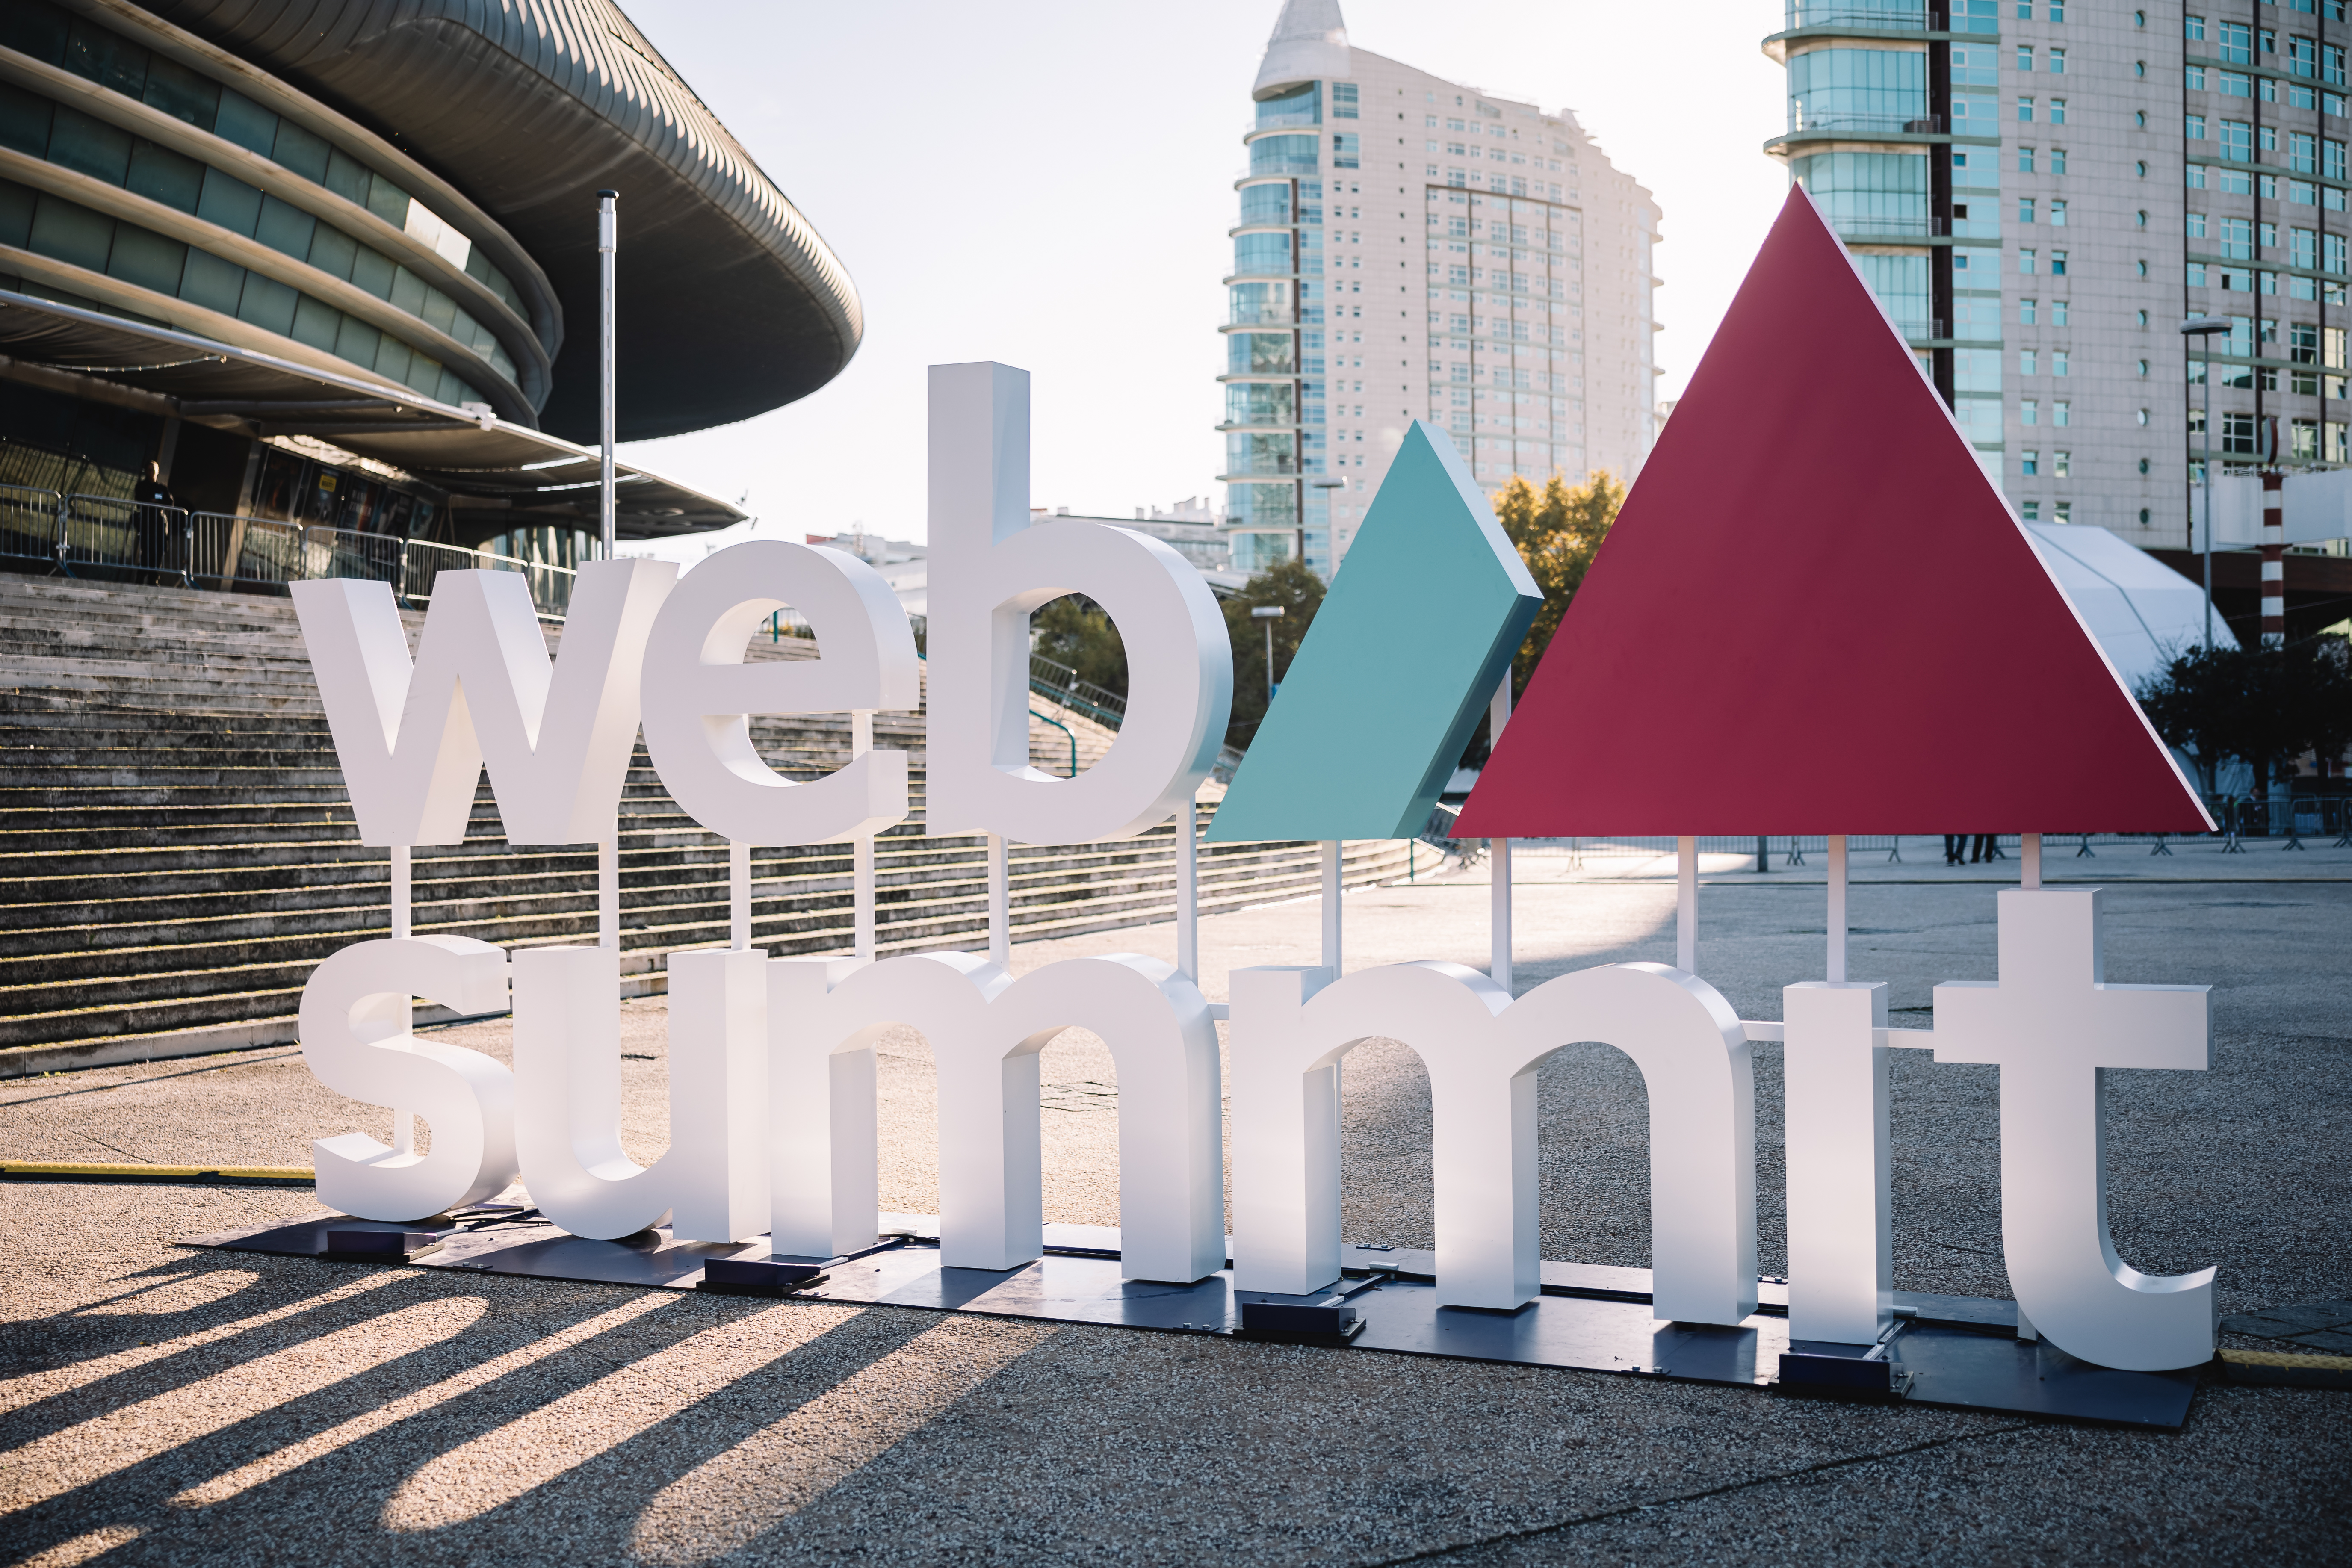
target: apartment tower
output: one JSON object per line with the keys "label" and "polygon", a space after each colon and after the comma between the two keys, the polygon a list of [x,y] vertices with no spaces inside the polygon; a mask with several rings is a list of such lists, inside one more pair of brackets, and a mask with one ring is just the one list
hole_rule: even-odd
{"label": "apartment tower", "polygon": [[1822,206],[1987,465],[2027,521],[2098,524],[2147,549],[2187,547],[2189,495],[2205,447],[2204,350],[2179,334],[2184,317],[2211,315],[2231,324],[2211,339],[2214,455],[2224,465],[2332,466],[2346,461],[2345,354],[2347,182],[2345,0],[2126,7],[2062,0],[1789,0],[1784,29],[1763,45],[1788,70],[1788,126],[1767,144]]}
{"label": "apartment tower", "polygon": [[1328,577],[1343,556],[1413,417],[1445,427],[1483,486],[1603,469],[1630,479],[1649,450],[1654,428],[1654,258],[1661,215],[1649,192],[1611,163],[1567,110],[1553,111],[1443,79],[1349,45],[1337,0],[1286,0],[1255,82],[1234,237],[1224,359],[1227,511],[1235,569],[1254,572],[1297,556]]}

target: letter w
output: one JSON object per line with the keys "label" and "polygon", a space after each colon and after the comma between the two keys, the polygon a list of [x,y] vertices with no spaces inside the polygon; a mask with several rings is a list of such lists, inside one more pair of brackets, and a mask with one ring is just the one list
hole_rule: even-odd
{"label": "letter w", "polygon": [[461,841],[485,761],[509,843],[593,843],[610,832],[636,740],[643,649],[656,613],[675,581],[675,564],[644,559],[587,563],[579,571],[557,658],[551,662],[523,574],[492,570],[438,573],[414,665],[391,588],[383,582],[340,579],[294,583],[293,598],[363,844],[383,846],[453,844]]}

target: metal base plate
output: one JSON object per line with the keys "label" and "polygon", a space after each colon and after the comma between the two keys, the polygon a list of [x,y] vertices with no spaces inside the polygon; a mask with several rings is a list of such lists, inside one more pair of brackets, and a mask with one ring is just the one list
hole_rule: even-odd
{"label": "metal base plate", "polygon": [[[1759,1312],[1734,1328],[1662,1321],[1651,1316],[1648,1270],[1544,1262],[1541,1297],[1512,1313],[1437,1307],[1432,1253],[1350,1247],[1343,1250],[1349,1301],[1362,1325],[1349,1349],[1599,1371],[1665,1379],[1779,1387],[1780,1355],[1790,1350],[1784,1282],[1761,1283]],[[793,1293],[793,1300],[894,1306],[1179,1332],[1236,1334],[1242,1312],[1229,1271],[1188,1284],[1122,1279],[1116,1228],[1047,1225],[1045,1257],[1006,1272],[940,1267],[934,1218],[883,1215],[880,1227],[898,1243],[829,1263],[823,1283]],[[2166,1429],[2185,1424],[2198,1374],[2118,1372],[2081,1362],[2047,1344],[2016,1340],[2014,1302],[1897,1292],[1898,1330],[1885,1355],[1907,1375],[1908,1402]],[[712,1258],[766,1259],[768,1246],[679,1243],[657,1229],[612,1242],[571,1237],[530,1211],[487,1207],[407,1224],[361,1221],[333,1215],[188,1239],[187,1246],[278,1255],[326,1257],[328,1229],[434,1233],[440,1245],[413,1263],[420,1268],[661,1289],[696,1289]],[[1797,1343],[1799,1352],[1862,1354],[1864,1348]]]}

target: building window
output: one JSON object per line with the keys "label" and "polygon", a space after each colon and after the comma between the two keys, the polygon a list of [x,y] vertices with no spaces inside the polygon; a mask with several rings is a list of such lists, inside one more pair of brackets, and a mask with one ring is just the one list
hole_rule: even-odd
{"label": "building window", "polygon": [[2023,450],[2021,455],[2021,477],[2034,477],[2038,476],[2039,454],[2034,450]]}
{"label": "building window", "polygon": [[2021,225],[2030,225],[2035,222],[2035,200],[2030,197],[2020,197],[2018,205],[2017,221]]}
{"label": "building window", "polygon": [[2016,165],[2018,172],[2027,174],[2036,173],[2035,164],[2036,150],[2031,146],[2020,146],[2017,150],[2017,159]]}
{"label": "building window", "polygon": [[2050,173],[2055,175],[2064,175],[2067,172],[2067,153],[2064,148],[2052,148],[2050,152]]}
{"label": "building window", "polygon": [[2252,155],[2252,127],[2250,121],[2222,120],[2219,127],[2222,157],[2241,162],[2251,162]]}
{"label": "building window", "polygon": [[2066,222],[2067,204],[2065,200],[2054,199],[2049,203],[2049,223],[2054,226],[2063,226]]}
{"label": "building window", "polygon": [[2200,16],[2184,16],[2184,39],[2190,41],[2203,41],[2206,37],[2205,18]]}
{"label": "building window", "polygon": [[2068,252],[2053,249],[2050,253],[2050,272],[2052,276],[2063,276],[2067,274]]}
{"label": "building window", "polygon": [[2053,401],[2052,425],[2063,428],[2071,425],[2071,402],[2063,400]]}
{"label": "building window", "polygon": [[2051,308],[2051,324],[2059,327],[2068,326],[2069,302],[2063,300],[2053,301]]}
{"label": "building window", "polygon": [[2347,178],[2347,158],[2346,142],[2336,139],[2322,137],[2322,174],[2328,179],[2341,181]]}
{"label": "building window", "polygon": [[2019,320],[2021,325],[2034,325],[2037,318],[2038,301],[2032,299],[2021,299],[2019,302]]}
{"label": "building window", "polygon": [[2039,402],[2034,399],[2025,399],[2021,401],[2020,411],[2020,422],[2022,426],[2032,427],[2037,426],[2039,421]]}
{"label": "building window", "polygon": [[1349,82],[1334,82],[1331,86],[1332,118],[1359,118],[1359,84]]}
{"label": "building window", "polygon": [[2036,250],[2030,248],[2021,248],[2018,253],[2020,274],[2033,274],[2036,270]]}
{"label": "building window", "polygon": [[2051,99],[2048,104],[2048,121],[2055,126],[2066,123],[2066,100],[2059,99]]}
{"label": "building window", "polygon": [[2249,25],[2224,20],[2218,24],[2218,54],[2226,63],[2251,64],[2252,59]]}
{"label": "building window", "polygon": [[2034,68],[2033,49],[2029,46],[2019,46],[2016,50],[2016,69],[2021,72],[2031,72]]}
{"label": "building window", "polygon": [[2036,350],[2020,350],[2019,356],[2019,372],[2021,376],[2033,376],[2038,374],[2038,355]]}
{"label": "building window", "polygon": [[2063,525],[2071,523],[2071,501],[2061,500],[2054,503],[2054,520],[2056,523]]}
{"label": "building window", "polygon": [[2065,69],[2065,49],[2053,47],[2048,52],[2048,70],[2053,74],[2063,74]]}
{"label": "building window", "polygon": [[2038,500],[2025,500],[2021,503],[2022,521],[2035,522],[2040,521],[2040,504]]}
{"label": "building window", "polygon": [[2016,100],[2016,117],[2019,121],[2030,122],[2034,120],[2034,99],[2029,96],[2021,96]]}
{"label": "building window", "polygon": [[2070,478],[2071,453],[2064,451],[2060,451],[2053,454],[2053,477],[2062,479]]}
{"label": "building window", "polygon": [[2055,376],[2065,376],[2070,374],[2070,359],[2068,351],[2061,350],[2053,350],[2051,354],[2052,365],[2052,374]]}
{"label": "building window", "polygon": [[2204,164],[2189,163],[2185,166],[2185,189],[2201,190],[2207,188],[2208,170]]}
{"label": "building window", "polygon": [[2186,114],[2184,118],[2184,139],[2191,141],[2200,141],[2207,139],[2206,118],[2199,114]]}
{"label": "building window", "polygon": [[1360,166],[1360,135],[1356,133],[1335,133],[1332,139],[1333,148],[1333,165],[1338,168],[1355,168]]}

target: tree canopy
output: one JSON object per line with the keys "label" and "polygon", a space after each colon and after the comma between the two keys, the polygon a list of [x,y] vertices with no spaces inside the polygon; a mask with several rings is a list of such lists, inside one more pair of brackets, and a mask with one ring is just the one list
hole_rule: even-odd
{"label": "tree canopy", "polygon": [[1556,472],[1539,490],[1522,477],[1515,476],[1491,498],[1496,514],[1546,601],[1514,659],[1513,691],[1515,701],[1526,687],[1622,505],[1627,488],[1604,470],[1595,470],[1583,484],[1570,486]]}
{"label": "tree canopy", "polygon": [[2267,794],[2268,782],[2306,751],[2336,757],[2352,740],[2352,646],[2342,637],[2321,636],[2281,648],[2194,647],[2177,656],[2162,672],[2143,683],[2137,697],[2152,725],[2168,743],[2194,753],[2207,795],[2217,793],[2215,769],[2224,758],[2239,758],[2252,771],[2256,794]]}
{"label": "tree canopy", "polygon": [[[1267,710],[1266,626],[1273,629],[1274,678],[1277,683],[1287,669],[1326,594],[1324,581],[1302,563],[1287,560],[1251,577],[1242,590],[1222,605],[1232,647],[1234,687],[1226,743],[1244,751]],[[1268,621],[1253,618],[1252,610],[1267,605],[1282,607],[1284,616]]]}

